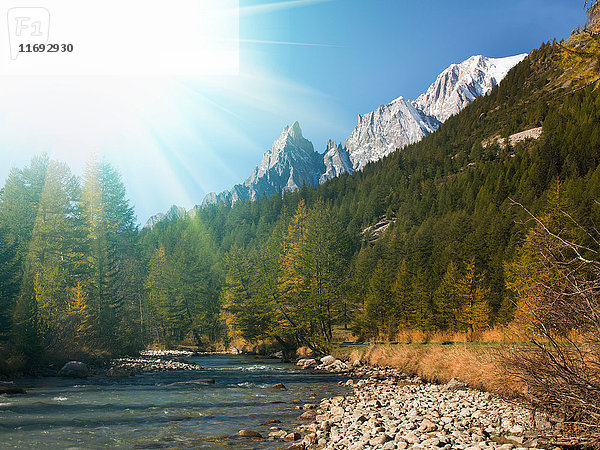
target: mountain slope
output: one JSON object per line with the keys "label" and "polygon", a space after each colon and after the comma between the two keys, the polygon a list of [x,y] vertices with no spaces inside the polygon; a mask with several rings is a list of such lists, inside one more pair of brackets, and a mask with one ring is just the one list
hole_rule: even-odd
{"label": "mountain slope", "polygon": [[[165,232],[164,242],[178,242],[176,235],[198,223],[206,224],[222,252],[234,252],[236,268],[262,286],[266,281],[264,269],[279,267],[285,252],[280,246],[294,212],[314,218],[318,230],[337,230],[341,255],[348,269],[341,278],[344,285],[331,308],[338,325],[352,325],[360,335],[376,336],[397,326],[431,329],[465,329],[456,319],[456,287],[473,269],[481,281],[489,313],[484,325],[508,322],[514,309],[511,293],[507,291],[507,269],[533,221],[514,202],[519,202],[541,218],[550,200],[565,206],[576,223],[595,227],[600,220],[600,107],[597,84],[581,78],[582,69],[600,77],[599,50],[594,38],[582,33],[562,43],[545,44],[510,71],[502,83],[445,122],[436,132],[349,176],[340,176],[320,185],[259,200],[199,209],[195,221],[178,227],[157,227],[147,238],[154,245]],[[483,147],[480,143],[490,136],[507,136],[536,126],[541,121],[543,130],[539,139],[522,141],[503,148],[494,144]],[[390,297],[400,273],[414,295],[390,308]],[[390,225],[378,236],[360,231],[385,223]],[[335,155],[341,147],[330,142],[328,153]]]}

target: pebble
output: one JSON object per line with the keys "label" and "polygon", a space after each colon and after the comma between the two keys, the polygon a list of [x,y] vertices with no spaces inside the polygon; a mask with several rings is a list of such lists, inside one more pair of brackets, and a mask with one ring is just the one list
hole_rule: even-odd
{"label": "pebble", "polygon": [[[314,360],[299,360],[298,365],[306,368],[348,373],[351,379],[343,384],[353,389],[350,395],[323,400],[317,409],[309,409],[300,417],[313,422],[298,427],[298,431],[307,434],[302,441],[306,448],[325,449],[435,449],[494,449],[511,450],[513,444],[506,444],[507,439],[519,443],[519,448],[532,448],[536,445],[523,434],[534,430],[530,412],[523,406],[471,388],[457,378],[445,385],[436,385],[424,382],[417,377],[409,377],[392,368],[375,368],[366,366],[359,362],[348,364],[339,360],[325,357],[320,360],[321,364],[315,366]],[[314,413],[312,420],[308,413]]]}

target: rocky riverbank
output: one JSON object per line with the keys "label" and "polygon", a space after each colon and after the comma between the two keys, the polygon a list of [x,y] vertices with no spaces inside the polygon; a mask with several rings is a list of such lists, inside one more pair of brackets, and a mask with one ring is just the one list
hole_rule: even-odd
{"label": "rocky riverbank", "polygon": [[472,389],[456,378],[443,386],[424,382],[417,377],[409,377],[392,368],[378,368],[363,366],[359,361],[349,364],[329,356],[319,359],[305,359],[297,362],[301,367],[348,373],[349,379],[344,383],[352,390],[352,394],[323,400],[319,405],[306,405],[300,419],[310,422],[297,428],[296,434],[274,428],[269,439],[284,439],[297,441],[289,448],[342,449],[425,449],[432,448],[455,449],[502,449],[547,447],[547,440],[538,434],[530,412],[521,405]]}

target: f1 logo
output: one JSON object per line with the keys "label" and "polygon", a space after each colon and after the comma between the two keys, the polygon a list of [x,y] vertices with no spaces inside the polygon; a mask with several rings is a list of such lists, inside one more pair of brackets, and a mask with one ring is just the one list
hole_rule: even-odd
{"label": "f1 logo", "polygon": [[19,54],[21,45],[32,44],[44,44],[48,43],[50,22],[50,13],[46,8],[40,7],[16,7],[8,10],[7,15],[9,39],[11,55],[11,60],[16,60]]}

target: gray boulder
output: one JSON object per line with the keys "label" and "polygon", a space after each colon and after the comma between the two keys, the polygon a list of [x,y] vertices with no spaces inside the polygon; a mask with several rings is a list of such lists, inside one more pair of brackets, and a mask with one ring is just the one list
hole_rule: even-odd
{"label": "gray boulder", "polygon": [[297,365],[305,369],[316,367],[318,364],[316,360],[312,358],[304,358],[297,361]]}
{"label": "gray boulder", "polygon": [[61,369],[57,375],[61,377],[78,378],[85,378],[89,376],[89,368],[85,363],[77,361],[70,361],[65,364]]}

